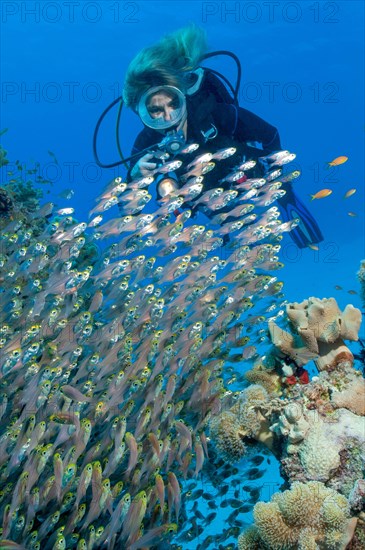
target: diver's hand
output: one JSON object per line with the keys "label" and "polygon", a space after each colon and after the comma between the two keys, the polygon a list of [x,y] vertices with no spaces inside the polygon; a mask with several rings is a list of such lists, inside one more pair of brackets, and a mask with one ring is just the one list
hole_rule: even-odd
{"label": "diver's hand", "polygon": [[131,177],[134,179],[138,177],[145,177],[150,175],[151,171],[157,167],[157,163],[149,162],[155,155],[151,153],[147,153],[136,163],[131,172]]}

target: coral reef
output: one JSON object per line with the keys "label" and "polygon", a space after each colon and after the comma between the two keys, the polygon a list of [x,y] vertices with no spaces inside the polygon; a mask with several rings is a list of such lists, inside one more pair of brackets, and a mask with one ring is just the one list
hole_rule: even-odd
{"label": "coral reef", "polygon": [[318,480],[326,482],[335,477],[337,469],[340,467],[340,452],[348,447],[348,442],[355,440],[360,448],[365,451],[364,438],[364,419],[345,409],[339,409],[329,422],[320,416],[316,410],[308,411],[306,417],[309,421],[310,427],[303,442],[294,449],[293,445],[287,448],[289,454],[298,453],[307,479]]}
{"label": "coral reef", "polygon": [[313,381],[305,385],[299,383],[282,390],[288,394],[280,397],[274,394],[269,394],[257,384],[250,386],[243,391],[235,404],[227,411],[223,412],[211,421],[211,437],[222,457],[231,463],[241,459],[245,453],[245,443],[253,439],[264,444],[281,459],[283,476],[291,483],[295,481],[321,481],[348,496],[354,484],[362,475],[365,459],[365,425],[362,392],[364,381],[359,372],[348,366],[341,370],[320,373]]}
{"label": "coral reef", "polygon": [[[357,341],[361,320],[361,312],[349,304],[342,313],[335,300],[311,298],[299,304],[289,304],[286,308],[290,333],[271,321],[269,327],[273,347],[267,356],[261,358],[246,375],[247,380],[256,383],[244,390],[236,405],[230,408],[229,413],[232,417],[231,428],[237,421],[245,446],[245,439],[252,438],[258,441],[267,441],[281,463],[281,471],[290,490],[275,495],[269,503],[257,503],[254,509],[255,524],[240,536],[238,544],[240,550],[294,550],[362,548],[363,528],[358,528],[354,537],[356,524],[364,509],[365,491],[363,479],[365,467],[365,381],[360,371],[354,369],[354,357],[343,340]],[[319,373],[310,380],[308,371],[304,368],[312,359],[317,367]],[[258,393],[260,384],[265,393],[257,400],[248,397]],[[248,411],[256,414],[256,424],[251,418]],[[267,436],[268,430],[272,433],[272,439]],[[348,546],[353,537],[354,546]]]}
{"label": "coral reef", "polygon": [[270,502],[266,503],[262,502],[256,504],[254,508],[255,525],[238,538],[238,550],[261,550],[265,549],[276,550],[304,550],[324,548],[335,550],[344,550],[353,537],[357,522],[357,518],[351,518],[348,500],[342,495],[332,489],[328,488],[320,482],[313,481],[305,484],[298,482],[293,483],[291,489],[283,492],[274,494]]}

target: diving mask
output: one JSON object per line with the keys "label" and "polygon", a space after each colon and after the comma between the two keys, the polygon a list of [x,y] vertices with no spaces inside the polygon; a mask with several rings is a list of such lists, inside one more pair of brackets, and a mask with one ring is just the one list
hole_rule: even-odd
{"label": "diving mask", "polygon": [[148,89],[142,96],[138,104],[137,111],[144,125],[156,130],[163,130],[181,127],[186,118],[186,102],[184,94],[175,86],[159,86]]}

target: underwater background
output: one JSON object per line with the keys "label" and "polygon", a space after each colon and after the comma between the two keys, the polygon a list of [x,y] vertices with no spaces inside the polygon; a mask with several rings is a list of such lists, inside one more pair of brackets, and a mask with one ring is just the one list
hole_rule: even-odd
{"label": "underwater background", "polygon": [[[364,4],[357,0],[342,2],[82,2],[67,4],[60,2],[2,2],[2,128],[10,127],[3,144],[22,162],[39,161],[43,167],[43,177],[54,181],[49,199],[65,188],[72,188],[79,218],[83,220],[112,172],[95,167],[92,151],[92,138],[96,122],[102,111],[121,94],[124,75],[130,61],[141,48],[154,43],[163,34],[193,22],[206,29],[211,50],[227,49],[235,53],[241,61],[243,72],[239,103],[279,128],[282,146],[296,153],[302,175],[294,188],[314,214],[326,238],[318,252],[311,250],[298,251],[289,243],[283,250],[287,299],[299,301],[312,294],[328,296],[336,285],[344,286],[345,293],[335,293],[341,307],[348,299],[346,291],[354,288],[353,274],[364,251],[364,70]],[[119,160],[115,144],[116,107],[99,133],[99,153],[105,164]],[[135,114],[124,112],[121,127],[122,152],[127,155],[141,126]],[[235,63],[224,57],[215,59],[209,64],[235,82]],[[349,156],[349,162],[330,171],[326,169],[327,163],[340,155]],[[334,189],[330,197],[310,203],[310,195],[323,188]],[[357,193],[344,201],[344,195],[349,188],[357,188]],[[53,151],[59,163],[56,167],[47,150]],[[123,175],[123,170],[114,169],[113,175]],[[354,211],[356,218],[347,214]],[[356,295],[350,299],[356,304]],[[60,207],[65,205],[57,198]]]}
{"label": "underwater background", "polygon": [[[301,176],[293,183],[295,191],[314,215],[325,237],[318,250],[298,249],[285,233],[279,260],[285,264],[280,273],[285,300],[299,302],[311,296],[322,298],[334,297],[342,310],[349,302],[361,309],[360,291],[356,273],[365,254],[364,182],[364,5],[362,1],[236,2],[138,2],[103,1],[99,2],[24,2],[2,1],[1,6],[1,130],[9,128],[2,136],[2,145],[8,151],[9,165],[1,167],[2,185],[9,182],[16,160],[29,170],[39,163],[34,179],[36,185],[41,185],[45,201],[53,201],[59,208],[74,207],[77,221],[86,221],[105,185],[116,176],[125,177],[125,168],[101,169],[95,163],[92,151],[92,138],[96,123],[102,111],[121,94],[124,77],[128,64],[140,49],[156,42],[163,34],[193,22],[207,31],[210,50],[230,50],[240,58],[243,72],[239,98],[240,104],[279,128],[282,146],[298,155],[289,168],[301,170]],[[98,135],[98,151],[103,162],[116,162],[118,157],[115,141],[116,107],[104,122]],[[280,485],[278,466],[273,459],[266,467],[265,476],[256,485],[247,477],[247,484],[260,488],[260,500],[268,500]],[[120,134],[123,153],[128,155],[141,124],[133,113],[123,109]],[[204,530],[204,536],[219,533],[227,515],[233,511],[224,495],[220,495],[216,519]],[[222,57],[205,62],[235,82],[236,70],[233,62]],[[198,492],[186,509],[194,515],[197,507],[205,515],[212,511]],[[200,535],[190,542],[188,534],[181,544],[184,549],[196,549],[201,541]],[[324,187],[334,191],[328,198],[311,201],[311,196]],[[328,163],[340,155],[348,156],[348,161],[340,166],[328,169]],[[197,482],[192,491],[202,489],[209,495],[211,487]],[[244,522],[250,524],[252,507],[248,507]],[[244,460],[237,467],[243,475],[247,466]],[[352,188],[357,192],[345,199],[344,194]],[[39,175],[46,181],[42,186],[36,179]],[[69,189],[74,191],[72,198],[65,198]],[[349,349],[358,350],[357,344],[351,343]]]}
{"label": "underwater background", "polygon": [[[193,21],[207,30],[210,50],[228,49],[235,53],[242,63],[243,73],[239,103],[279,128],[282,146],[296,153],[302,176],[295,184],[295,190],[317,219],[325,238],[318,252],[311,250],[297,251],[288,240],[281,259],[285,264],[286,299],[299,301],[309,295],[330,296],[335,285],[344,286],[345,292],[335,293],[341,307],[348,299],[346,291],[354,288],[353,274],[364,251],[364,71],[364,4],[360,1],[326,2],[82,2],[67,4],[46,2],[2,2],[2,128],[9,127],[3,143],[21,162],[30,163],[36,159],[43,167],[43,178],[53,180],[48,200],[65,188],[72,188],[79,218],[84,219],[101,189],[112,175],[124,175],[123,169],[103,170],[95,167],[92,151],[92,137],[99,114],[120,95],[127,66],[138,50],[157,41],[161,35]],[[115,109],[100,130],[98,146],[102,161],[107,163],[119,160],[115,144]],[[121,127],[122,153],[128,154],[141,125],[135,114],[125,111]],[[206,64],[220,71],[235,83],[235,62],[221,56]],[[327,163],[340,155],[349,156],[349,162],[328,172]],[[332,196],[310,203],[310,195],[323,188],[332,188]],[[357,193],[344,201],[343,196],[349,188],[357,188]],[[50,149],[56,155],[58,166],[47,153]],[[60,207],[68,204],[56,199]],[[356,295],[350,298],[356,306]],[[347,214],[354,211],[356,218]]]}

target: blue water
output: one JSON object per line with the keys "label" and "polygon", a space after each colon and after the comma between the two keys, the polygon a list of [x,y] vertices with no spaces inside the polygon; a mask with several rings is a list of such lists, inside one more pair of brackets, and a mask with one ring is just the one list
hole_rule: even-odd
{"label": "blue water", "polygon": [[[348,290],[360,291],[356,276],[360,260],[365,257],[364,198],[364,3],[360,1],[238,2],[169,1],[165,2],[128,1],[28,2],[2,1],[0,5],[2,26],[1,39],[2,88],[1,111],[1,128],[10,128],[2,139],[10,158],[30,167],[37,161],[41,163],[42,175],[54,183],[44,188],[46,199],[56,201],[59,207],[75,205],[78,220],[87,219],[88,212],[105,184],[117,175],[125,175],[125,169],[103,170],[95,165],[92,152],[92,136],[97,119],[106,106],[120,95],[127,65],[139,49],[155,42],[165,33],[194,22],[206,29],[211,50],[226,49],[233,51],[240,58],[243,69],[240,103],[279,128],[283,147],[298,154],[294,163],[303,173],[294,184],[297,194],[307,204],[319,223],[325,238],[318,251],[296,249],[289,237],[285,238],[280,259],[286,264],[280,274],[286,297],[289,301],[300,301],[310,296],[335,297],[342,309],[349,302],[360,308],[359,294],[348,294]],[[118,160],[114,136],[116,109],[106,120],[99,137],[99,152],[104,163]],[[141,126],[136,116],[126,111],[123,115],[121,140],[125,155],[129,152],[136,134]],[[233,62],[221,57],[208,64],[235,81],[235,68]],[[348,163],[333,169],[327,169],[327,163],[340,155],[349,156]],[[323,188],[333,189],[332,196],[311,202],[309,196]],[[58,193],[71,187],[76,193],[70,202],[58,197]],[[342,197],[351,187],[358,191],[347,200]],[[344,287],[342,291],[333,289],[336,284]],[[57,165],[48,150],[57,157]]]}

